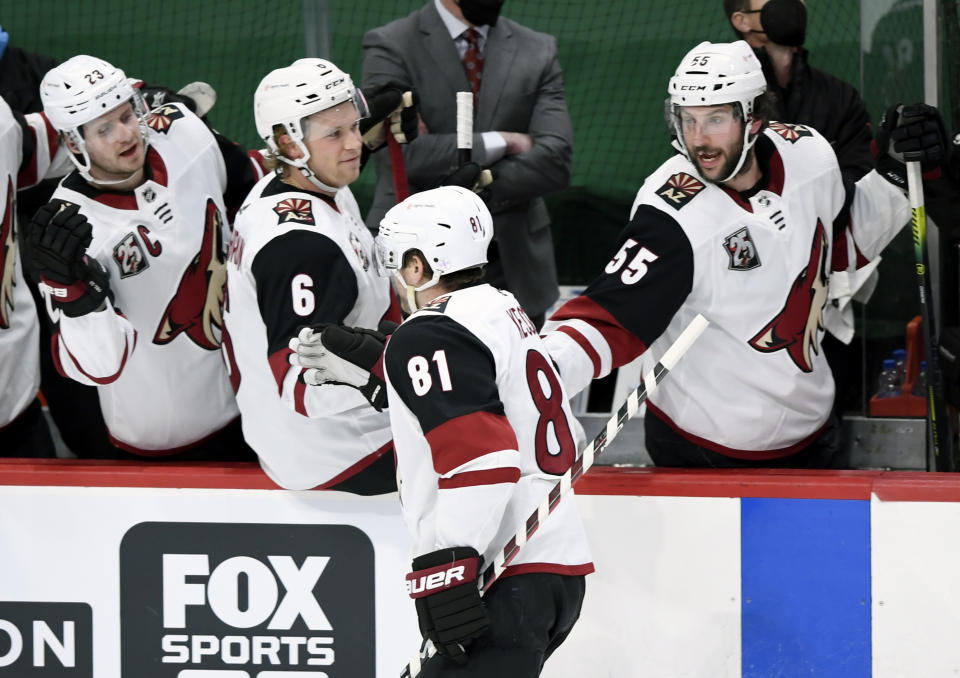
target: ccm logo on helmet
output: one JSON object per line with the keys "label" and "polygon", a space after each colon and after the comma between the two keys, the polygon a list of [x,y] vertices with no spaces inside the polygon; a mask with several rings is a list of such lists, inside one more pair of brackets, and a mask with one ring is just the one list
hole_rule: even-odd
{"label": "ccm logo on helmet", "polygon": [[333,81],[329,83],[325,86],[325,89],[329,90],[329,89],[337,86],[341,84],[345,81],[345,78],[340,78],[338,79]]}
{"label": "ccm logo on helmet", "polygon": [[708,88],[704,85],[682,85],[678,88],[682,91],[700,91],[705,90]]}

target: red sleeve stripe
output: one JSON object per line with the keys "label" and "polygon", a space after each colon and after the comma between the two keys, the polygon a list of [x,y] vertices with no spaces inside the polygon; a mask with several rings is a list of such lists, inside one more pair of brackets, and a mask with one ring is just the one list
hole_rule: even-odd
{"label": "red sleeve stripe", "polygon": [[270,355],[268,361],[272,372],[278,386],[278,395],[282,396],[283,390],[283,383],[286,376],[291,367],[288,357],[293,351],[289,348],[284,348]]}
{"label": "red sleeve stripe", "polygon": [[389,292],[390,302],[389,307],[382,317],[380,321],[387,320],[400,324],[403,320],[402,313],[398,298],[392,287]]}
{"label": "red sleeve stripe", "polygon": [[[86,377],[98,385],[105,385],[114,382],[121,374],[126,362],[130,349],[129,343],[125,343],[124,351],[122,356],[120,365],[117,371],[113,374],[106,377],[96,377],[86,372],[69,349],[65,343],[63,346],[75,367]],[[55,337],[55,342],[59,343],[58,339],[59,333]],[[136,333],[133,341],[136,341]]]}
{"label": "red sleeve stripe", "polygon": [[849,267],[849,249],[848,238],[853,241],[855,257],[855,267],[858,271],[870,262],[862,253],[856,244],[855,239],[852,234],[852,225],[848,222],[844,229],[839,235],[834,238],[832,255],[831,256],[831,271],[846,271]]}
{"label": "red sleeve stripe", "polygon": [[52,161],[56,154],[59,148],[59,134],[52,125],[47,117],[43,112],[37,113],[43,120],[47,137],[48,152],[49,160]]}
{"label": "red sleeve stripe", "polygon": [[568,325],[562,325],[556,330],[567,335],[576,342],[589,358],[593,366],[593,370],[594,378],[600,377],[601,371],[601,360],[599,354],[584,336],[574,328]]}
{"label": "red sleeve stripe", "polygon": [[[611,313],[587,296],[581,295],[570,300],[561,306],[551,317],[550,321],[581,321],[600,335],[610,351],[612,362],[611,368],[627,364],[643,353],[648,348],[639,338],[624,328],[621,324]],[[607,370],[603,370],[600,374],[605,374]],[[592,342],[596,349],[596,342]],[[601,355],[599,349],[596,354]]]}
{"label": "red sleeve stripe", "polygon": [[53,334],[51,341],[51,352],[54,365],[58,373],[65,378],[69,378],[69,375],[65,371],[60,360],[59,349],[59,331]]}
{"label": "red sleeve stripe", "polygon": [[294,387],[294,396],[295,410],[303,416],[308,416],[305,405],[305,399],[306,385],[302,381],[298,380]]}
{"label": "red sleeve stripe", "polygon": [[468,462],[488,454],[504,450],[518,450],[518,443],[514,432],[505,416],[483,411],[478,411],[449,420],[438,426],[426,434],[426,439],[431,448],[434,468],[437,473],[443,475]]}
{"label": "red sleeve stripe", "polygon": [[263,155],[257,150],[249,150],[247,154],[258,180],[264,176],[268,170],[267,169]]}
{"label": "red sleeve stripe", "polygon": [[438,478],[438,489],[449,489],[506,483],[515,484],[521,476],[519,468],[513,467],[511,468],[500,468],[459,473],[447,478]]}

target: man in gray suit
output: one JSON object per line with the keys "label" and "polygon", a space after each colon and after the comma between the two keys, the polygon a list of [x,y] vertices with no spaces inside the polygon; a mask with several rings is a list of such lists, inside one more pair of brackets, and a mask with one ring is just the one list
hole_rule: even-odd
{"label": "man in gray suit", "polygon": [[[405,17],[369,31],[363,38],[363,89],[391,84],[417,91],[422,122],[419,136],[403,149],[411,193],[435,187],[457,169],[456,124],[456,91],[471,91],[471,79],[476,85],[473,160],[492,170],[494,181],[480,193],[493,215],[495,234],[485,281],[513,292],[539,328],[546,310],[559,295],[549,215],[542,196],[569,186],[572,162],[572,127],[566,104],[555,39],[498,16],[504,0],[431,0],[422,8]],[[375,230],[386,211],[396,203],[388,157],[375,157],[377,180],[373,204],[365,223]],[[468,78],[465,62],[470,63],[473,78]]]}

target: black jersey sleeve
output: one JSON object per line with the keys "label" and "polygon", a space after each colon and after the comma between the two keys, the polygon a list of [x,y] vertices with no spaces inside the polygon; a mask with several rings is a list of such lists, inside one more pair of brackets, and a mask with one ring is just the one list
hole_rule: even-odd
{"label": "black jersey sleeve", "polygon": [[557,321],[581,320],[590,324],[599,331],[610,348],[614,367],[625,364],[643,352],[661,335],[693,289],[694,259],[692,245],[678,222],[663,212],[651,206],[641,204],[618,240],[614,254],[601,273],[587,288],[582,295],[566,303],[550,318]]}
{"label": "black jersey sleeve", "polygon": [[322,323],[342,323],[357,301],[358,289],[355,274],[342,251],[333,240],[320,233],[299,229],[289,231],[273,239],[257,252],[251,266],[256,283],[257,298],[261,316],[267,328],[269,354],[286,349],[290,338],[296,335],[301,326]]}
{"label": "black jersey sleeve", "polygon": [[240,145],[224,137],[214,130],[212,130],[225,165],[227,178],[227,185],[223,195],[225,205],[231,220],[241,206],[244,200],[259,179],[252,160],[247,151]]}
{"label": "black jersey sleeve", "polygon": [[462,465],[492,452],[517,449],[516,436],[506,417],[496,381],[495,360],[489,348],[467,329],[446,315],[425,314],[408,320],[395,331],[387,345],[384,366],[393,390],[417,421],[431,448],[435,471],[445,474]]}

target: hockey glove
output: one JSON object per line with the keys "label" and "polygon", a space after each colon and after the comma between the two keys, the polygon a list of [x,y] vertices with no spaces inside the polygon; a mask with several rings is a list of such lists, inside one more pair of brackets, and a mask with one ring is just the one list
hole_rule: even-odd
{"label": "hockey glove", "polygon": [[387,407],[386,391],[382,367],[382,356],[387,336],[382,332],[361,328],[353,328],[332,324],[326,325],[322,324],[301,329],[297,337],[290,340],[289,347],[295,352],[290,355],[290,363],[305,368],[302,378],[307,385],[342,384],[357,388],[377,411],[381,411]]}
{"label": "hockey glove", "polygon": [[397,85],[387,85],[378,91],[365,94],[370,116],[360,121],[360,129],[364,143],[371,152],[380,148],[386,143],[386,126],[399,143],[408,143],[418,135],[418,124],[419,108],[416,94],[412,91],[405,91]]}
{"label": "hockey glove", "polygon": [[936,108],[923,104],[904,105],[899,104],[889,108],[884,115],[875,139],[877,171],[886,179],[900,188],[906,190],[907,184],[905,162],[919,161],[926,178],[935,178],[941,164],[947,160],[949,145],[946,132],[941,116]]}
{"label": "hockey glove", "polygon": [[482,168],[480,165],[474,162],[468,162],[449,175],[440,182],[439,186],[457,186],[471,190],[483,197],[483,190],[493,182],[493,176],[491,170]]}
{"label": "hockey glove", "polygon": [[415,558],[412,563],[413,571],[406,576],[408,593],[415,602],[421,634],[433,642],[438,653],[461,665],[467,662],[466,650],[472,641],[485,633],[490,623],[476,581],[481,565],[481,558],[473,547],[454,547],[439,550]]}
{"label": "hockey glove", "polygon": [[40,287],[49,293],[54,306],[70,317],[77,317],[99,309],[110,292],[108,271],[95,258],[86,256],[85,251],[92,240],[91,226],[84,215],[79,213],[79,206],[59,201],[51,201],[39,209],[31,219],[29,226],[29,255],[34,275],[39,278]]}

